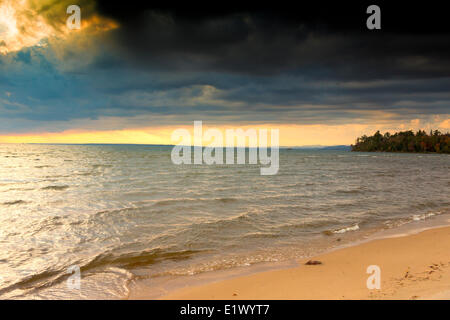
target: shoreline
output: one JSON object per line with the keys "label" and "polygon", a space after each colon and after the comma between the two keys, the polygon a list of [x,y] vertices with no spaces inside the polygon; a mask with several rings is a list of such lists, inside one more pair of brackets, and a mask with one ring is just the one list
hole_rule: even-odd
{"label": "shoreline", "polygon": [[[450,299],[450,220],[444,214],[438,225],[431,220],[415,226],[404,226],[384,231],[368,239],[353,242],[312,257],[298,260],[294,266],[264,267],[234,272],[230,271],[228,276],[218,277],[218,273],[212,272],[201,281],[191,282],[182,287],[175,288],[157,297],[159,299],[226,299],[339,299]],[[368,289],[366,283],[370,274],[365,272],[370,265],[380,266],[381,276],[381,289]],[[130,297],[132,299],[152,299],[147,291]],[[323,263],[319,265],[304,265],[309,260],[317,260]]]}

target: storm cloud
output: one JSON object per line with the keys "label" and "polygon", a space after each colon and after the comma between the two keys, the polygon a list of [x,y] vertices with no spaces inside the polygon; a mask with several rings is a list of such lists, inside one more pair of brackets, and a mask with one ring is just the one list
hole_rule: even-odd
{"label": "storm cloud", "polygon": [[[80,5],[87,7],[89,17],[97,16],[116,22],[118,27],[99,34],[74,37],[67,41],[46,39],[45,45],[28,47],[0,56],[0,132],[23,132],[42,127],[43,122],[50,130],[65,130],[63,123],[78,119],[124,118],[127,125],[159,125],[202,120],[214,123],[262,123],[329,124],[370,122],[386,116],[393,121],[429,118],[433,116],[449,117],[450,109],[450,33],[443,11],[381,3],[382,15],[382,30],[366,29],[366,8],[371,3],[335,4],[320,3],[291,7],[280,4],[256,8],[237,4],[218,9],[201,5],[186,5],[175,8],[161,5],[99,0],[93,4],[85,1]],[[55,28],[60,28],[65,14],[49,0],[47,7],[39,7],[48,20],[57,15]]]}
{"label": "storm cloud", "polygon": [[124,8],[121,2],[111,1],[98,1],[98,9],[100,13],[118,21],[122,27],[114,31],[115,43],[140,64],[162,69],[231,72],[265,75],[280,73],[300,73],[315,78],[338,79],[383,79],[395,77],[440,77],[450,75],[450,29],[444,12],[435,7],[395,5],[385,3],[381,4],[383,26],[381,30],[371,31],[366,28],[366,9],[370,3],[322,3],[292,6],[272,4],[267,7],[250,8],[242,5],[227,9],[188,4],[183,7],[173,8],[142,3]]}

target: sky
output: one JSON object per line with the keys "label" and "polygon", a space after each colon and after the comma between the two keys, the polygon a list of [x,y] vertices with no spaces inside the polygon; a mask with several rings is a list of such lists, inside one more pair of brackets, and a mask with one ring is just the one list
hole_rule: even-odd
{"label": "sky", "polygon": [[[205,128],[275,128],[280,130],[280,144],[287,146],[352,144],[358,136],[376,132],[426,129],[450,130],[450,29],[444,11],[430,1],[427,6],[415,7],[411,5],[378,2],[381,9],[381,30],[367,30],[366,23],[368,2],[316,2],[308,4],[297,3],[297,7],[281,2],[256,7],[233,1],[214,6],[208,3],[186,4],[173,8],[158,2],[66,0],[0,0],[0,142],[37,143],[126,143],[171,144],[171,133],[178,128],[192,128],[194,121],[202,120]],[[76,3],[81,9],[81,30],[71,30],[66,27],[67,7]]]}

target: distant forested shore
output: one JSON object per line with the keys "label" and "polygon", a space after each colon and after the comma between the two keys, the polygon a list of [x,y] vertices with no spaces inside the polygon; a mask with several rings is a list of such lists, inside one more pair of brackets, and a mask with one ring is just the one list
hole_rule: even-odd
{"label": "distant forested shore", "polygon": [[377,151],[390,152],[416,152],[423,153],[427,152],[444,153],[450,153],[450,133],[442,133],[437,130],[431,131],[428,135],[425,131],[420,130],[415,133],[410,130],[391,134],[388,132],[382,134],[378,130],[374,135],[370,136],[363,135],[362,137],[357,138],[355,145],[351,145],[351,151],[373,152]]}

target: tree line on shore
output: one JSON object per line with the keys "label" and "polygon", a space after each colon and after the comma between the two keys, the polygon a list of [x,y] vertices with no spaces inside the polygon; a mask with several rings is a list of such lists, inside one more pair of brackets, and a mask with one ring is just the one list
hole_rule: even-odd
{"label": "tree line on shore", "polygon": [[431,131],[428,135],[424,130],[420,130],[415,133],[411,130],[391,134],[388,132],[382,134],[378,130],[374,135],[370,136],[363,135],[362,137],[358,137],[355,144],[351,146],[351,151],[376,152],[374,151],[393,152],[425,152],[450,153],[450,133],[442,133],[437,130]]}

